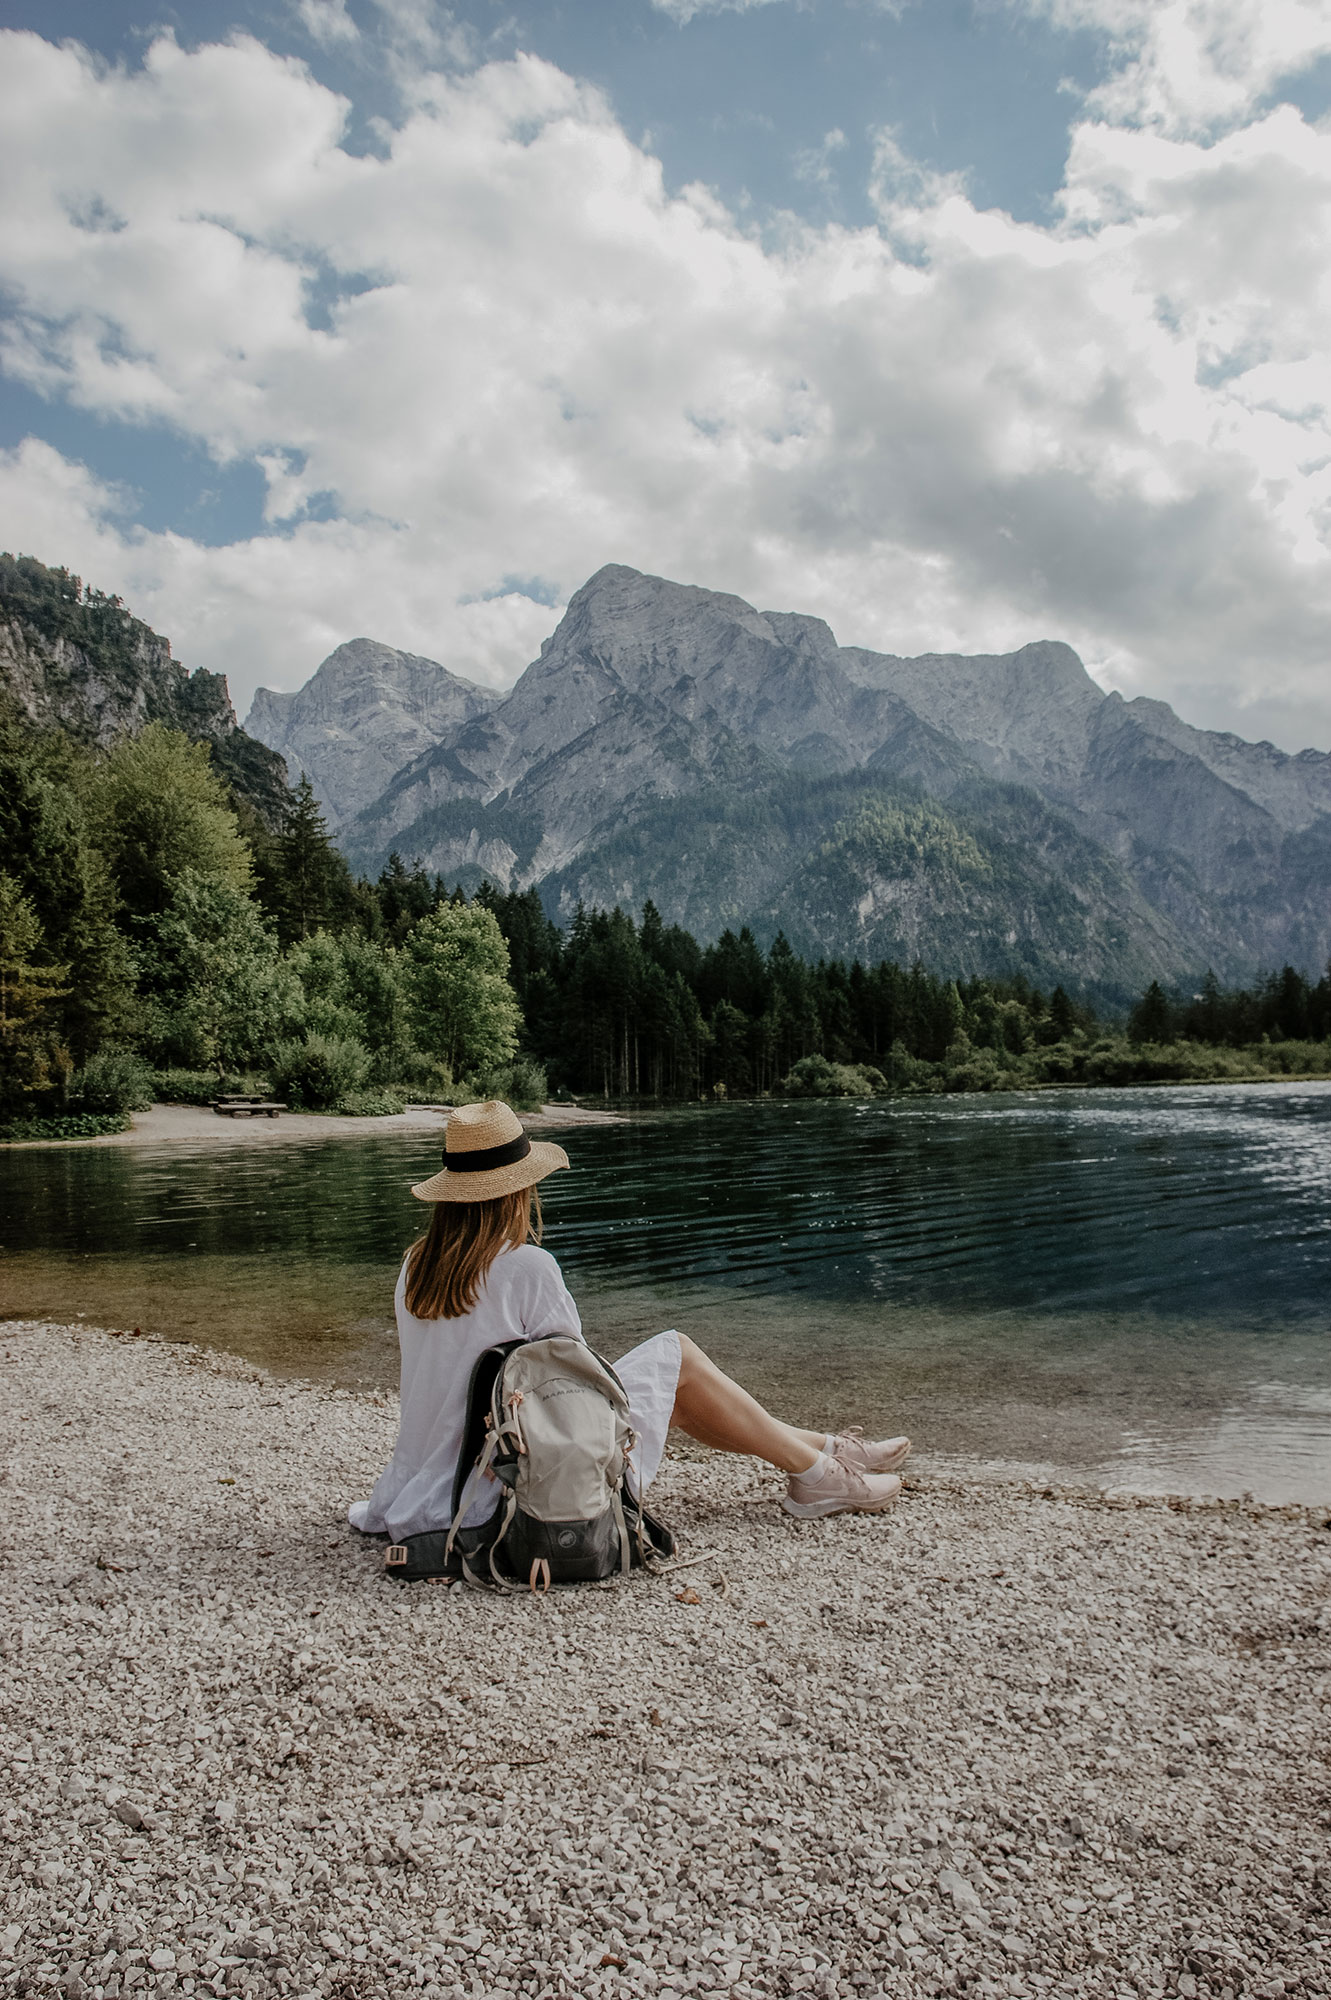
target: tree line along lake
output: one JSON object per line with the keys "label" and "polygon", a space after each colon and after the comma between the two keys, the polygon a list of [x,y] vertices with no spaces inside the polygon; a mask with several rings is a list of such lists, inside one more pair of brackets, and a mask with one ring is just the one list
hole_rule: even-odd
{"label": "tree line along lake", "polygon": [[[1112,1487],[1331,1502],[1331,1083],[1299,1083],[832,1102],[761,1102],[667,1112],[563,1133],[575,1170],[547,1184],[546,1237],[581,1305],[589,1339],[612,1357],[647,1333],[675,1323],[781,1410],[804,1421],[910,1430],[926,1463],[1088,1480]],[[0,1313],[130,1327],[222,1347],[298,1376],[387,1388],[397,1380],[391,1297],[400,1251],[424,1220],[408,1189],[437,1153],[428,1131],[284,1143],[279,1127],[267,1145],[15,1147],[0,1153]]]}

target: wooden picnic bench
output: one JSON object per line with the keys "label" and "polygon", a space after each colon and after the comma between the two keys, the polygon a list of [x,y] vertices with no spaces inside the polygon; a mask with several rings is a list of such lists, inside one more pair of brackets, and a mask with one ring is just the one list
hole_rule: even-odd
{"label": "wooden picnic bench", "polygon": [[288,1109],[286,1103],[255,1096],[233,1096],[220,1098],[213,1102],[212,1108],[217,1115],[236,1117],[244,1115],[265,1115],[271,1118]]}

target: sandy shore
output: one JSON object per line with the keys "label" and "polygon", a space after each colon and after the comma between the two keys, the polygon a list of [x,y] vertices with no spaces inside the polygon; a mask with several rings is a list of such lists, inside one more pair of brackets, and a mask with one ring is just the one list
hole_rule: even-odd
{"label": "sandy shore", "polygon": [[[432,1131],[442,1133],[449,1107],[413,1105],[400,1114],[381,1117],[359,1117],[293,1112],[271,1117],[222,1117],[207,1107],[158,1104],[146,1112],[133,1114],[131,1130],[90,1139],[16,1142],[25,1145],[128,1146],[135,1147],[176,1143],[273,1144],[308,1138],[363,1137],[368,1134]],[[581,1106],[546,1105],[541,1111],[522,1115],[522,1123],[530,1130],[626,1123],[622,1114]]]}
{"label": "sandy shore", "polygon": [[392,1448],[393,1402],[297,1387],[200,1351],[80,1329],[8,1322],[0,1331],[5,1427],[0,1992],[532,1996],[1055,1994],[1324,1994],[1331,1983],[1325,1752],[1331,1535],[1307,1511],[1112,1502],[1033,1489],[921,1484],[889,1518],[795,1524],[775,1508],[776,1482],[749,1462],[671,1458],[655,1494],[696,1568],[538,1601],[393,1585],[342,1518]]}

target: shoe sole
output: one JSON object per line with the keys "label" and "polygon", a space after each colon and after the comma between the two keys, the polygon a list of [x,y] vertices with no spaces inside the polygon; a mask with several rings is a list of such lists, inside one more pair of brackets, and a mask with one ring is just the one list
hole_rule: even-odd
{"label": "shoe sole", "polygon": [[784,1511],[796,1518],[819,1518],[846,1512],[867,1514],[885,1511],[898,1501],[901,1491],[900,1487],[897,1492],[883,1499],[859,1504],[833,1501],[801,1503],[792,1501],[787,1495],[781,1502]]}

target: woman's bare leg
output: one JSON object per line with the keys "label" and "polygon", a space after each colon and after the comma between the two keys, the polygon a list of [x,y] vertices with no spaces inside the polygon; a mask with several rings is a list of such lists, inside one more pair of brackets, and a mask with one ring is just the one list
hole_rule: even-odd
{"label": "woman's bare leg", "polygon": [[672,1418],[674,1424],[696,1440],[718,1450],[759,1457],[791,1474],[805,1473],[813,1466],[826,1441],[825,1434],[796,1429],[771,1416],[748,1392],[721,1371],[689,1337],[680,1335],[682,1359]]}

